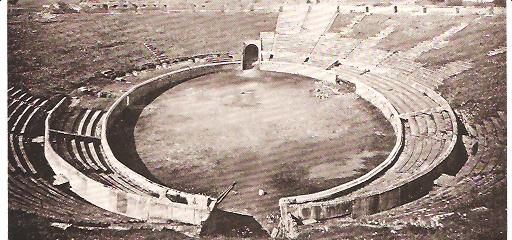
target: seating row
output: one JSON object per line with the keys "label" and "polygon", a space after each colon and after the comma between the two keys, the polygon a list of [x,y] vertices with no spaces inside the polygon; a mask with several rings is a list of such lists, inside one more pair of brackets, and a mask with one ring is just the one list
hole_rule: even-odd
{"label": "seating row", "polygon": [[[340,65],[324,72],[336,75],[338,84],[354,83],[358,94],[368,95],[368,100],[375,104],[381,104],[364,86],[369,87],[378,92],[396,109],[402,122],[404,133],[403,137],[404,142],[394,161],[383,173],[364,184],[338,192],[326,190],[324,195],[313,194],[286,198],[280,200],[281,216],[286,221],[283,226],[287,226],[287,219],[304,220],[314,219],[318,220],[349,215],[353,217],[375,213],[393,208],[416,199],[428,193],[433,185],[433,177],[444,171],[443,163],[452,153],[457,137],[456,121],[451,109],[444,99],[431,90],[417,83],[403,81],[389,77],[384,74],[365,71],[354,67]],[[289,68],[298,70],[299,65],[279,63]],[[315,70],[307,68],[302,71],[309,74]],[[264,69],[273,69],[266,65]],[[284,67],[277,69],[283,71]]]}
{"label": "seating row", "polygon": [[377,74],[375,73],[362,71],[356,68],[351,68],[342,65],[331,69],[331,70],[335,72],[341,80],[346,79],[356,79],[357,81],[361,81],[373,87],[384,95],[390,101],[400,114],[411,113],[420,110],[428,110],[441,106],[435,100],[426,95],[418,89],[393,78],[387,77],[383,74]]}
{"label": "seating row", "polygon": [[33,136],[38,135],[42,135],[42,132],[38,131],[34,128],[38,127],[41,128],[41,120],[50,105],[49,101],[41,98],[35,97],[20,89],[14,90],[14,87],[9,94],[8,113],[8,125],[10,133],[21,134],[27,134]]}
{"label": "seating row", "polygon": [[9,134],[8,145],[8,151],[9,169],[10,173],[16,173],[20,172],[26,174],[36,174],[38,173],[36,169],[32,163],[29,159],[26,151],[24,139],[22,136],[16,136],[13,134]]}
{"label": "seating row", "polygon": [[469,22],[463,22],[458,25],[452,27],[443,33],[437,36],[430,40],[427,40],[418,44],[414,47],[403,53],[403,54],[409,58],[414,59],[418,57],[423,53],[431,50],[436,48],[440,48],[444,46],[448,41],[448,40],[451,36],[467,27],[469,24]]}
{"label": "seating row", "polygon": [[506,144],[502,141],[506,139],[506,131],[505,127],[506,120],[504,112],[498,111],[498,116],[491,117],[483,120],[479,123],[465,111],[459,111],[461,116],[461,120],[467,131],[467,137],[466,141],[470,143],[466,145],[468,155],[468,159],[454,177],[451,178],[451,182],[445,182],[444,185],[440,185],[427,195],[412,203],[406,204],[395,209],[382,213],[366,217],[369,221],[409,223],[413,223],[419,220],[428,222],[431,217],[435,215],[441,215],[452,211],[461,204],[466,204],[470,199],[474,198],[474,194],[485,195],[492,191],[492,189],[505,184],[506,180],[505,170],[506,152]]}
{"label": "seating row", "polygon": [[337,15],[337,9],[334,7],[322,4],[316,5],[311,5],[309,10],[303,23],[300,32],[303,34],[310,34],[314,35],[319,36],[323,34],[328,30],[330,26],[334,21]]}
{"label": "seating row", "polygon": [[169,62],[170,60],[171,59],[166,56],[165,52],[164,52],[160,50],[155,47],[150,43],[145,42],[144,45],[153,55],[160,63]]}
{"label": "seating row", "polygon": [[127,222],[129,218],[108,213],[82,200],[71,193],[52,185],[54,174],[44,156],[44,148],[34,138],[41,135],[44,131],[44,119],[48,114],[47,109],[53,105],[53,100],[47,100],[33,96],[20,88],[10,87],[8,91],[8,126],[10,131],[8,135],[8,175],[9,181],[8,186],[9,208],[20,210],[62,222],[79,223],[104,223]]}
{"label": "seating row", "polygon": [[276,34],[295,34],[300,33],[301,29],[306,18],[309,6],[305,5],[300,6],[289,6],[283,7],[283,11],[279,14],[276,25]]}
{"label": "seating row", "polygon": [[132,222],[137,222],[136,220],[115,214],[111,214],[86,202],[73,194],[60,189],[47,181],[43,179],[24,176],[14,176],[8,175],[8,182],[9,208],[14,209],[19,209],[24,211],[33,213],[37,215],[47,217],[59,222],[97,224],[106,224]]}
{"label": "seating row", "polygon": [[458,173],[456,179],[461,180],[467,177],[474,177],[482,175],[486,175],[497,168],[501,168],[505,164],[497,162],[499,159],[503,159],[506,155],[506,120],[504,117],[504,112],[497,112],[501,114],[497,116],[477,121],[475,119],[467,120],[466,121],[468,113],[464,112],[461,112],[461,118],[467,130],[469,138],[468,140],[470,148],[468,151],[468,160]]}
{"label": "seating row", "polygon": [[340,38],[339,34],[333,33],[328,33],[321,37],[318,43],[313,50],[309,63],[314,66],[317,66],[325,69],[331,65],[331,64],[340,59],[344,59],[360,44],[361,40],[357,39],[347,38]]}
{"label": "seating row", "polygon": [[128,192],[143,195],[155,195],[155,194],[138,186],[127,179],[115,173],[111,169],[104,156],[100,140],[96,137],[100,135],[99,129],[104,112],[100,110],[80,109],[63,113],[61,117],[64,120],[56,120],[63,126],[59,127],[61,132],[54,132],[50,135],[52,144],[57,151],[59,155],[77,169],[81,171],[93,179],[107,186]]}

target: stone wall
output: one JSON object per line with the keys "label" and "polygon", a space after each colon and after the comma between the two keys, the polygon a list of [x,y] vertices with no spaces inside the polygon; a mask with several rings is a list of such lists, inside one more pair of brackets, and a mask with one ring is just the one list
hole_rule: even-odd
{"label": "stone wall", "polygon": [[[107,136],[109,127],[112,127],[117,118],[133,102],[141,99],[151,92],[164,89],[171,84],[188,80],[195,77],[226,69],[232,69],[238,67],[237,61],[233,63],[220,63],[191,67],[171,72],[146,81],[136,86],[124,94],[114,103],[106,114],[103,124],[101,142],[106,155],[106,161],[115,173],[148,190],[159,193],[159,197],[145,196],[129,193],[111,188],[93,180],[83,173],[76,169],[56,153],[50,142],[50,130],[53,122],[53,118],[66,109],[69,99],[64,98],[50,111],[45,123],[45,156],[56,175],[67,180],[72,191],[91,203],[106,210],[130,217],[155,222],[175,221],[195,225],[200,225],[208,218],[210,213],[215,206],[216,199],[202,195],[186,193],[168,188],[153,182],[136,173],[118,161],[110,149]],[[172,202],[164,196],[166,192],[183,197],[187,199],[188,204]]]}
{"label": "stone wall", "polygon": [[[356,87],[356,94],[357,94],[377,107],[391,124],[394,129],[397,140],[395,145],[389,156],[378,166],[366,174],[354,180],[336,187],[319,192],[310,194],[285,198],[280,199],[281,217],[284,218],[290,213],[295,217],[301,219],[325,219],[350,214],[351,203],[334,204],[332,203],[316,208],[318,210],[305,214],[306,211],[309,211],[310,207],[305,207],[299,204],[310,202],[316,202],[331,198],[361,186],[369,182],[376,176],[382,173],[390,167],[396,160],[400,152],[404,140],[403,127],[397,111],[386,98],[377,91],[370,87],[360,82],[352,82]],[[332,72],[318,68],[305,65],[274,62],[262,62],[261,70],[283,72],[301,75],[332,83],[336,80],[336,74]]]}
{"label": "stone wall", "polygon": [[[435,101],[444,109],[449,112],[453,131],[452,138],[445,154],[439,157],[427,168],[421,172],[401,181],[389,186],[382,186],[381,189],[347,199],[335,199],[338,197],[367,184],[375,177],[382,173],[395,162],[401,151],[404,136],[401,121],[396,111],[387,99],[372,87],[352,79],[351,82],[356,85],[356,93],[379,108],[384,115],[390,122],[394,128],[397,136],[397,143],[389,156],[385,161],[370,172],[359,178],[345,184],[313,194],[284,198],[280,199],[281,219],[281,225],[287,236],[292,236],[297,231],[291,228],[295,226],[294,221],[311,219],[320,220],[336,217],[347,216],[357,217],[363,215],[367,215],[390,209],[409,202],[427,194],[432,188],[434,180],[449,167],[446,163],[456,156],[456,151],[452,151],[456,143],[458,130],[455,115],[446,100],[432,90],[418,83],[412,83],[413,87]],[[271,71],[287,72],[311,77],[326,81],[331,81],[335,73],[328,70],[297,64],[270,62],[263,62],[261,69]]]}

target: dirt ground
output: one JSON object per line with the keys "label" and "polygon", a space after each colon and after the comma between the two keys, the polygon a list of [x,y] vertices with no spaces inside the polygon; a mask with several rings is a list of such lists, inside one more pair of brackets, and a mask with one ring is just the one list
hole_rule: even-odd
{"label": "dirt ground", "polygon": [[154,11],[142,13],[128,12],[121,14],[90,14],[86,13],[72,14],[60,14],[50,21],[42,21],[36,11],[11,11],[8,16],[8,69],[9,85],[27,87],[32,94],[46,96],[57,94],[67,94],[80,87],[103,87],[112,81],[89,81],[88,78],[98,72],[110,69],[124,71],[147,62],[156,60],[144,46],[145,41],[151,43],[170,58],[217,52],[241,53],[243,40],[256,39],[261,31],[273,31],[277,18],[277,13],[168,13],[160,11]]}
{"label": "dirt ground", "polygon": [[[292,195],[311,193],[344,183],[367,172],[385,159],[395,142],[395,137],[390,125],[376,109],[353,93],[346,92],[323,99],[317,98],[312,90],[321,86],[311,79],[283,74],[254,71],[231,71],[200,77],[176,86],[161,95],[144,109],[135,127],[134,135],[137,152],[149,171],[165,184],[180,190],[217,196],[234,182],[238,182],[232,193],[221,203],[220,208],[254,215],[260,219],[277,213],[279,198]],[[266,192],[266,196],[258,196],[259,188]]]}

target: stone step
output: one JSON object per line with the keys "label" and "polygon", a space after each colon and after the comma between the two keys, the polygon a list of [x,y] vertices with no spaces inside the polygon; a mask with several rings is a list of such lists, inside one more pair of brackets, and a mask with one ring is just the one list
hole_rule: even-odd
{"label": "stone step", "polygon": [[27,150],[25,147],[25,142],[23,137],[21,136],[19,136],[17,137],[19,150],[21,154],[20,159],[21,157],[22,162],[32,174],[36,174],[38,173],[34,166],[30,160],[30,159],[28,156]]}
{"label": "stone step", "polygon": [[90,167],[86,164],[82,162],[78,155],[75,155],[79,152],[77,150],[75,151],[76,146],[74,140],[72,140],[68,137],[65,137],[57,135],[52,135],[50,136],[55,138],[55,143],[54,145],[52,140],[52,144],[55,148],[60,156],[69,163],[75,168],[82,172],[90,169]]}
{"label": "stone step", "polygon": [[309,11],[304,22],[302,27],[301,32],[310,32],[308,33],[314,32],[318,34],[321,34],[327,31],[331,23],[336,15],[336,8],[329,6],[320,5],[316,5],[311,7],[311,11]]}
{"label": "stone step", "polygon": [[413,154],[415,153],[415,147],[417,143],[417,138],[413,137],[406,138],[404,148],[404,149],[401,154],[394,167],[395,171],[399,173],[405,172],[405,170],[409,167],[405,167],[409,165],[414,161],[415,161]]}
{"label": "stone step", "polygon": [[39,126],[43,126],[44,121],[45,120],[41,119],[46,117],[46,112],[45,110],[48,105],[48,100],[44,100],[34,108],[33,109],[30,113],[25,121],[24,121],[22,126],[20,130],[19,130],[21,134],[32,132],[32,131],[36,125]]}
{"label": "stone step", "polygon": [[27,171],[22,163],[21,157],[19,152],[18,154],[18,151],[19,147],[15,144],[18,144],[18,142],[15,142],[14,139],[15,138],[13,134],[9,134],[9,152],[11,156],[9,156],[9,161],[12,161],[12,165],[16,167],[17,169],[23,173],[27,173],[29,171]]}
{"label": "stone step", "polygon": [[101,156],[101,149],[99,143],[90,142],[86,144],[84,143],[86,150],[85,148],[87,155],[93,161],[95,165],[99,167],[100,170],[105,171],[109,171],[110,169],[106,167],[105,166],[99,156],[100,154]]}
{"label": "stone step", "polygon": [[347,35],[351,32],[353,31],[354,26],[360,23],[367,15],[365,14],[359,14],[361,15],[356,15],[351,21],[351,22],[342,29],[340,30],[340,34],[343,35]]}
{"label": "stone step", "polygon": [[378,91],[382,93],[392,104],[396,108],[399,113],[403,113],[412,111],[413,109],[408,103],[408,101],[400,96],[395,88],[388,83],[379,81],[379,80],[374,78],[369,75],[360,75],[354,72],[346,71],[346,69],[338,68],[334,68],[333,70],[338,73],[341,79],[346,78],[351,78],[356,79],[365,83],[374,88]]}
{"label": "stone step", "polygon": [[18,181],[13,180],[12,181],[10,177],[9,185],[14,191],[18,190],[24,197],[29,199],[36,200],[36,205],[39,205],[43,203],[52,206],[59,206],[53,209],[55,213],[60,213],[64,212],[70,214],[76,214],[76,209],[66,203],[69,203],[65,200],[52,194],[48,189],[39,187],[38,185],[32,183],[29,179],[23,178],[19,178]]}
{"label": "stone step", "polygon": [[433,118],[430,114],[428,115],[424,115],[425,120],[426,118],[427,124],[427,134],[431,136],[436,134],[437,130],[436,122],[435,122]]}
{"label": "stone step", "polygon": [[85,135],[90,136],[95,136],[96,133],[92,130],[96,130],[96,128],[100,119],[101,119],[101,115],[104,113],[100,110],[95,110],[91,117],[91,118],[86,126]]}
{"label": "stone step", "polygon": [[[82,152],[78,149],[80,149],[80,144],[75,139],[71,139],[69,143],[71,146],[72,151],[74,156],[74,159],[78,160],[81,166],[88,170],[93,169],[92,163],[87,162],[84,157]],[[97,170],[96,168],[95,170]]]}
{"label": "stone step", "polygon": [[411,131],[411,135],[414,136],[419,136],[420,134],[420,132],[418,124],[415,118],[414,117],[410,117],[406,119],[408,120],[410,127]]}
{"label": "stone step", "polygon": [[8,105],[8,116],[13,112],[15,108],[17,108],[21,103],[22,105],[22,101],[16,100],[11,101]]}
{"label": "stone step", "polygon": [[10,97],[11,99],[16,100],[24,101],[29,97],[31,96],[26,92],[20,89],[19,89],[13,93]]}
{"label": "stone step", "polygon": [[86,163],[93,169],[99,172],[100,168],[95,161],[90,155],[89,151],[88,151],[86,143],[83,141],[78,141],[78,139],[75,143],[77,144],[77,149],[79,152],[79,153],[83,158]]}
{"label": "stone step", "polygon": [[432,146],[431,150],[431,154],[429,157],[429,161],[426,162],[427,165],[424,167],[433,167],[436,163],[438,161],[443,159],[439,159],[440,155],[448,150],[444,149],[450,145],[443,140],[434,140]]}
{"label": "stone step", "polygon": [[94,136],[98,138],[101,138],[102,130],[102,125],[106,117],[106,114],[102,114],[96,126],[96,129],[94,131]]}
{"label": "stone step", "polygon": [[29,106],[30,105],[24,104],[22,101],[18,106],[14,108],[14,109],[8,116],[8,125],[9,129],[11,129],[15,122],[20,116]]}
{"label": "stone step", "polygon": [[[410,137],[410,144],[407,150],[409,152],[407,153],[403,153],[401,154],[399,160],[396,162],[401,162],[401,163],[396,170],[396,172],[401,173],[405,173],[410,171],[410,170],[416,163],[419,159],[423,148],[423,142],[418,138],[414,137]],[[405,148],[403,152],[407,151],[405,150]],[[403,157],[401,156],[404,155]]]}
{"label": "stone step", "polygon": [[424,168],[428,166],[427,163],[431,161],[432,161],[431,157],[434,157],[431,154],[433,142],[432,139],[428,138],[423,138],[422,141],[421,154],[420,152],[419,157],[415,163],[412,167],[406,171],[411,172],[419,172],[423,170]]}
{"label": "stone step", "polygon": [[447,44],[448,38],[452,36],[454,34],[460,31],[469,25],[470,24],[466,22],[462,22],[462,23],[456,26],[452,27],[443,33],[433,38],[434,39],[424,41],[418,44],[414,47],[404,52],[404,54],[413,59],[419,57],[420,55],[433,49],[438,49],[443,47]]}
{"label": "stone step", "polygon": [[411,59],[404,57],[403,54],[393,54],[381,62],[380,66],[390,67],[404,72],[411,73],[417,69],[422,66],[420,64],[416,63]]}
{"label": "stone step", "polygon": [[83,135],[87,134],[85,133],[86,127],[86,123],[88,123],[90,116],[92,112],[92,110],[88,109],[86,109],[80,120],[79,124],[78,125],[77,134]]}
{"label": "stone step", "polygon": [[307,14],[308,8],[307,6],[303,6],[291,7],[287,6],[283,7],[283,11],[279,14],[276,25],[276,33],[299,33],[304,22]]}
{"label": "stone step", "polygon": [[31,112],[35,111],[34,107],[33,107],[29,105],[25,108],[23,110],[18,116],[10,128],[11,133],[12,132],[16,132],[20,130],[23,126],[23,124],[26,120],[30,114]]}

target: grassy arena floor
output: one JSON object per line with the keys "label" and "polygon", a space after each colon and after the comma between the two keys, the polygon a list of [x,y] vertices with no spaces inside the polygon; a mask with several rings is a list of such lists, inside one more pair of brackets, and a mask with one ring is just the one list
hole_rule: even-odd
{"label": "grassy arena floor", "polygon": [[[278,214],[278,199],[287,196],[310,193],[336,186],[362,175],[375,167],[387,157],[396,140],[392,128],[377,109],[358,97],[355,93],[343,92],[325,99],[316,98],[312,90],[319,86],[310,79],[286,74],[254,71],[231,71],[200,77],[181,84],[162,94],[144,109],[135,127],[135,143],[138,154],[151,173],[167,185],[180,190],[217,196],[234,182],[238,182],[233,191],[221,204],[219,208],[231,211],[240,212],[255,216],[263,225],[269,224],[267,216]],[[259,188],[267,192],[266,196],[258,196]]]}

